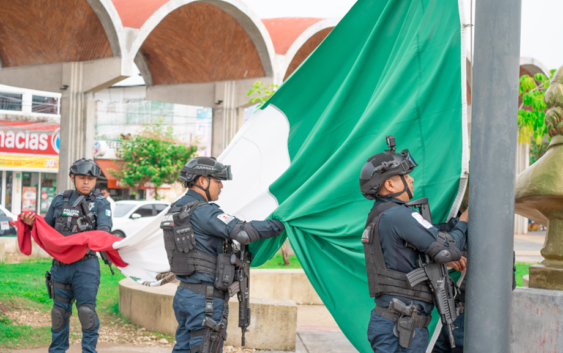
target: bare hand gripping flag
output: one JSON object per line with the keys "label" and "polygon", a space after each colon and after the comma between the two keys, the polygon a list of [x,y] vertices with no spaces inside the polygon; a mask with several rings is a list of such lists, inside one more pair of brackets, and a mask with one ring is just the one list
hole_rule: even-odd
{"label": "bare hand gripping flag", "polygon": [[[346,336],[360,352],[371,352],[367,338],[367,326],[374,301],[369,295],[361,234],[373,202],[362,198],[359,187],[359,173],[368,157],[385,149],[385,135],[395,135],[399,150],[408,148],[419,164],[412,174],[415,181],[415,198],[428,197],[435,222],[442,222],[457,212],[464,190],[468,165],[465,62],[462,4],[455,0],[360,0],[324,41],[274,95],[265,107],[246,123],[220,158],[223,163],[231,164],[234,180],[226,183],[219,203],[225,211],[248,220],[267,217],[281,220],[287,226],[285,232],[310,281]],[[286,238],[282,236],[252,244],[253,266],[259,265],[274,255]]]}

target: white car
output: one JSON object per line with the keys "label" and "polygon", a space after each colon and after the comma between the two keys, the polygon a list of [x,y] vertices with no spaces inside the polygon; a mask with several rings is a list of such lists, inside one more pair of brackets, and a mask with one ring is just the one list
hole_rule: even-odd
{"label": "white car", "polygon": [[145,201],[125,200],[116,202],[113,214],[113,223],[112,234],[124,238],[131,235],[141,228],[148,224],[158,214],[168,207],[169,203],[161,201]]}
{"label": "white car", "polygon": [[2,206],[0,204],[0,237],[5,236],[16,236],[17,234],[15,218],[12,213]]}

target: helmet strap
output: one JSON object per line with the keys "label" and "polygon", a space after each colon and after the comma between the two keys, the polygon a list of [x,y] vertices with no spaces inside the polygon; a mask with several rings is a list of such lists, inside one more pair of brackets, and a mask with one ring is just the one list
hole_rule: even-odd
{"label": "helmet strap", "polygon": [[204,191],[207,197],[207,200],[208,202],[211,201],[211,196],[210,198],[209,190],[211,183],[211,177],[209,176],[207,176],[208,183],[208,187],[206,188],[205,189],[198,185],[194,183],[193,187],[197,187]]}
{"label": "helmet strap", "polygon": [[377,197],[393,198],[401,195],[406,191],[408,195],[410,201],[414,196],[411,191],[403,175],[400,175],[400,177],[404,186],[403,190],[399,192],[391,194],[383,195],[377,195]]}

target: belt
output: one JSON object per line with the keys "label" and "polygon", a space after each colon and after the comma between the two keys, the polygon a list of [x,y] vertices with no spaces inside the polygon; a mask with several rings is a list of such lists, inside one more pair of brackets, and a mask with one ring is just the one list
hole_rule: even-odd
{"label": "belt", "polygon": [[[401,314],[395,311],[391,310],[387,307],[376,306],[375,311],[383,317],[395,323],[401,316]],[[418,315],[415,321],[415,327],[420,328],[427,328],[432,319],[431,315],[425,316]]]}
{"label": "belt", "polygon": [[[97,256],[95,253],[95,252],[90,253],[90,249],[88,253],[82,258],[75,262],[73,263],[75,263],[88,260],[94,258],[98,257]],[[62,262],[58,260],[54,259],[53,262],[53,266],[64,266],[71,265]]]}
{"label": "belt", "polygon": [[[202,295],[206,296],[206,289],[209,285],[191,283],[187,283],[182,281],[181,280],[179,286],[181,287]],[[222,291],[216,288],[213,288],[213,297],[223,299],[225,299],[225,292],[227,291]]]}

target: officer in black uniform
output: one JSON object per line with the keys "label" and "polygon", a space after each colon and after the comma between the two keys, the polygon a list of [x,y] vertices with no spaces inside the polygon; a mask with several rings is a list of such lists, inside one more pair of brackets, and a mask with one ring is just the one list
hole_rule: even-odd
{"label": "officer in black uniform", "polygon": [[[223,340],[226,336],[226,317],[228,317],[228,289],[233,283],[233,274],[234,268],[231,262],[231,255],[237,247],[234,240],[243,246],[257,240],[279,236],[285,227],[279,220],[254,221],[248,222],[242,221],[222,211],[218,205],[208,202],[218,200],[222,187],[222,181],[232,180],[230,168],[209,157],[198,157],[189,161],[182,169],[180,178],[189,189],[186,194],[172,205],[161,226],[164,232],[165,244],[172,271],[181,282],[174,298],[173,307],[178,324],[176,335],[176,344],[172,352],[198,353],[214,353],[221,350]],[[204,319],[212,325],[203,326]],[[203,347],[216,347],[210,350]],[[225,325],[217,327],[220,322]]]}
{"label": "officer in black uniform", "polygon": [[[461,257],[461,249],[465,246],[467,227],[467,211],[462,215],[454,228],[449,232],[440,232],[438,228],[426,220],[407,203],[413,198],[413,179],[409,174],[417,165],[407,149],[396,154],[394,138],[388,135],[387,140],[390,149],[370,157],[362,169],[360,179],[361,190],[365,198],[376,201],[370,213],[362,239],[364,246],[370,295],[375,298],[376,308],[372,311],[368,331],[368,337],[374,352],[425,352],[428,342],[428,332],[427,327],[431,319],[430,314],[434,306],[431,291],[426,282],[411,287],[405,275],[418,268],[417,259],[421,256],[427,256],[440,264],[456,261],[465,268],[465,259]],[[415,333],[409,348],[400,347],[398,336],[394,335],[395,324],[401,316],[390,303],[396,298],[405,305],[415,305],[418,315],[414,323]]]}
{"label": "officer in black uniform", "polygon": [[[83,352],[95,353],[98,337],[99,319],[95,310],[96,306],[96,298],[100,281],[100,268],[99,261],[95,252],[89,250],[83,258],[71,264],[66,264],[54,259],[51,271],[47,273],[47,278],[49,293],[54,300],[54,305],[51,313],[52,321],[52,342],[49,348],[50,353],[66,352],[69,347],[69,320],[72,313],[72,305],[75,301],[83,333],[82,344]],[[101,170],[95,162],[89,159],[79,159],[71,166],[69,174],[75,186],[75,190],[68,190],[57,195],[50,206],[45,219],[48,224],[65,236],[91,230],[111,231],[112,223],[110,203],[98,192],[93,191]],[[28,213],[21,219],[30,226],[34,226],[35,214]],[[102,258],[107,259],[107,255],[102,253]]]}

